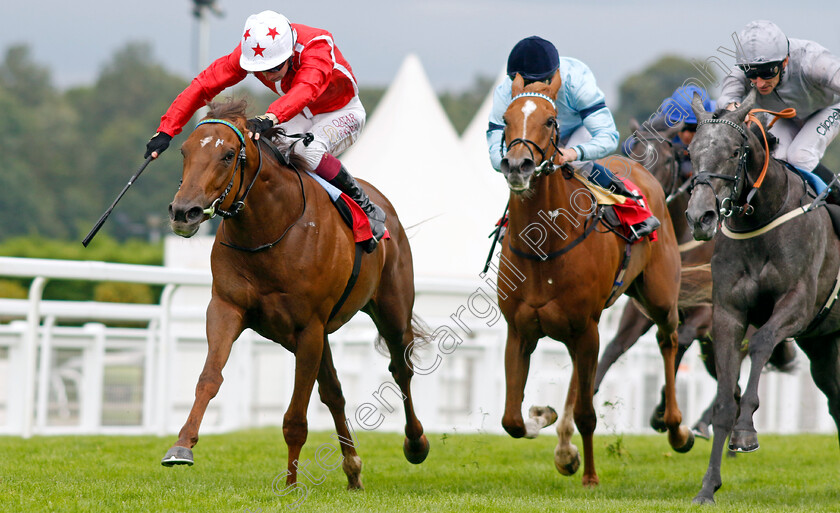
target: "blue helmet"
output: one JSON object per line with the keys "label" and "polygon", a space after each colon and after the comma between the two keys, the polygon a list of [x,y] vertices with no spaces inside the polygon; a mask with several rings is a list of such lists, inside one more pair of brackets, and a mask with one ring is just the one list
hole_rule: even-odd
{"label": "blue helmet", "polygon": [[691,106],[691,102],[695,93],[701,97],[704,107],[708,111],[713,111],[717,103],[710,99],[708,93],[704,88],[694,85],[683,85],[675,90],[671,96],[663,101],[659,109],[660,112],[669,126],[673,126],[683,122],[687,124],[697,124],[697,119]]}
{"label": "blue helmet", "polygon": [[511,51],[507,63],[507,74],[513,79],[518,72],[525,80],[532,81],[548,80],[559,67],[559,55],[557,49],[552,43],[537,36],[531,36],[518,42]]}

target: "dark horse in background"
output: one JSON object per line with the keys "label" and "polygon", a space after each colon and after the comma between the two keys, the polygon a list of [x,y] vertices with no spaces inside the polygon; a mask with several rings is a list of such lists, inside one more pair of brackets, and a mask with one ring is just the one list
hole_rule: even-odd
{"label": "dark horse in background", "polygon": [[[500,306],[508,325],[505,356],[506,398],[502,425],[512,437],[535,436],[541,427],[556,420],[556,413],[532,408],[530,419],[524,421],[521,409],[531,356],[541,338],[548,337],[565,343],[574,366],[562,418],[557,427],[558,441],[554,458],[557,470],[567,476],[577,471],[580,459],[578,450],[570,441],[576,425],[583,439],[584,469],[582,481],[585,487],[599,484],[594,464],[593,439],[597,418],[593,405],[594,381],[599,349],[598,324],[602,311],[624,292],[636,300],[658,326],[657,337],[663,359],[667,398],[664,418],[671,447],[682,453],[693,446],[694,436],[681,422],[674,384],[674,358],[677,350],[678,298],[680,279],[680,258],[661,186],[641,165],[619,156],[607,159],[602,163],[618,174],[630,177],[646,196],[653,212],[662,222],[657,243],[645,239],[631,246],[622,285],[614,286],[626,254],[627,242],[607,229],[597,230],[602,213],[589,191],[577,178],[553,170],[559,137],[554,100],[562,83],[558,71],[550,83],[530,83],[526,88],[520,75],[513,82],[511,103],[504,116],[506,153],[501,166],[510,190],[508,235],[501,256],[498,289]],[[529,227],[547,216],[552,219],[552,226],[566,237],[551,232],[542,245],[545,257],[536,254],[524,237]]]}
{"label": "dark horse in background", "polygon": [[[211,256],[212,296],[207,311],[208,354],[196,388],[195,402],[176,442],[163,459],[162,464],[193,464],[192,447],[197,443],[199,427],[208,404],[222,384],[222,371],[236,338],[248,327],[295,354],[294,390],[282,426],[288,449],[287,485],[296,484],[298,459],[307,435],[306,411],[317,379],[321,401],[329,408],[341,441],[343,469],[348,479],[348,488],[361,488],[361,461],[356,452],[344,411],[345,402],[334,366],[327,337],[361,310],[372,318],[391,355],[389,369],[403,394],[406,419],[404,453],[409,462],[422,463],[430,448],[413,406],[410,386],[413,370],[409,358],[404,356],[422,330],[413,320],[414,289],[412,257],[408,239],[392,206],[382,194],[366,183],[367,194],[387,212],[390,240],[383,241],[371,255],[357,249],[354,236],[324,190],[316,181],[288,163],[281,163],[265,142],[248,138],[244,101],[210,105],[208,116],[185,141],[181,149],[184,158],[182,184],[169,208],[172,230],[183,237],[192,237],[201,223],[217,212],[225,217],[216,234]],[[355,263],[360,265],[355,285],[349,286]]]}
{"label": "dark horse in background", "polygon": [[[758,388],[761,372],[776,346],[792,336],[811,361],[811,373],[816,385],[827,396],[829,412],[840,429],[840,307],[831,308],[840,269],[840,242],[835,234],[827,208],[811,208],[814,198],[808,191],[801,177],[770,156],[764,139],[754,131],[764,128],[756,118],[747,126],[745,119],[755,102],[757,90],[753,90],[740,107],[731,112],[720,111],[714,115],[705,112],[698,96],[694,96],[693,107],[699,121],[696,135],[689,148],[695,173],[693,187],[686,215],[696,240],[709,240],[717,233],[715,250],[711,261],[713,280],[713,339],[718,388],[713,419],[714,439],[709,465],[695,503],[714,503],[714,494],[722,484],[720,470],[724,442],[729,435],[729,450],[749,452],[760,448],[752,417],[759,405]],[[749,340],[750,372],[747,386],[738,402],[735,395],[741,364],[740,349],[749,325],[759,328]]]}
{"label": "dark horse in background", "polygon": [[[691,176],[681,171],[681,162],[688,157],[683,149],[671,141],[682,128],[682,123],[671,126],[652,126],[649,121],[639,125],[635,120],[631,120],[632,141],[629,148],[631,156],[652,173],[662,185],[680,252],[683,267],[698,269],[690,276],[695,280],[708,280],[708,304],[694,304],[687,306],[680,305],[679,347],[674,367],[678,369],[683,356],[695,340],[699,341],[701,358],[706,369],[711,376],[715,377],[713,346],[710,335],[712,319],[711,296],[711,275],[702,273],[705,264],[709,264],[714,248],[714,241],[696,241],[686,220],[685,213],[689,198],[688,188]],[[597,369],[595,383],[596,393],[610,367],[653,326],[653,322],[645,316],[633,302],[628,301],[622,312],[616,334],[603,351]],[[793,341],[787,341],[776,348],[770,362],[773,367],[784,371],[791,370],[795,357],[795,349]],[[698,437],[709,439],[714,400],[691,428]],[[665,429],[662,418],[665,407],[665,391],[663,386],[660,403],[655,407],[650,419],[651,427],[660,432]],[[682,288],[695,287],[691,293],[696,301],[697,291],[703,289],[704,283],[688,284],[685,271],[682,278]],[[742,358],[746,357],[747,351],[745,345],[741,352]]]}

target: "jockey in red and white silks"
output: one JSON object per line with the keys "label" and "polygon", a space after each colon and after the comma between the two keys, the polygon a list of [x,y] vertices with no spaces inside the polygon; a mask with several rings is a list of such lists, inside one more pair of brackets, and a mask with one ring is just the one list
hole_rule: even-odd
{"label": "jockey in red and white silks", "polygon": [[335,44],[331,33],[322,29],[291,23],[282,15],[272,11],[265,11],[248,17],[238,45],[231,53],[216,60],[196,77],[174,101],[162,118],[157,132],[148,143],[146,156],[156,157],[167,148],[173,136],[177,135],[197,110],[225,89],[241,82],[250,72],[262,83],[280,96],[268,108],[266,114],[249,120],[249,127],[255,134],[279,124],[287,134],[311,133],[314,139],[305,144],[297,138],[278,136],[272,141],[285,151],[291,148],[307,162],[309,169],[337,187],[358,203],[368,216],[374,238],[364,249],[372,251],[385,232],[385,213],[376,205],[370,202],[365,192],[336,157],[352,145],[358,138],[366,120],[365,110],[358,96],[358,86],[350,66]]}

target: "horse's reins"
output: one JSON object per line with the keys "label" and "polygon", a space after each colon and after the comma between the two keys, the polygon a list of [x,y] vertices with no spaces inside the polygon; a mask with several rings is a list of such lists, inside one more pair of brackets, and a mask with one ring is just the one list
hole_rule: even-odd
{"label": "horse's reins", "polygon": [[[237,173],[237,169],[241,170],[242,177],[235,198],[240,194],[245,180],[246,148],[245,138],[239,129],[228,121],[220,119],[205,119],[198,123],[196,127],[208,123],[225,125],[233,130],[240,142],[240,150],[233,171],[232,177],[224,191],[203,213],[212,218],[218,214],[225,219],[231,218],[238,214],[244,206],[244,202],[262,170],[262,155],[260,144],[269,144],[260,139],[256,140],[257,150],[259,161],[258,167],[251,181],[240,198],[232,203],[232,207],[229,212],[219,207],[232,189]],[[306,210],[306,198],[304,186],[300,172],[290,162],[290,166],[298,176],[302,198],[302,206],[301,213],[295,221],[289,224],[281,235],[272,242],[252,248],[245,247],[221,241],[220,244],[233,249],[249,252],[257,252],[272,248],[282,240],[293,226],[302,218]],[[224,234],[224,223],[221,228]]]}

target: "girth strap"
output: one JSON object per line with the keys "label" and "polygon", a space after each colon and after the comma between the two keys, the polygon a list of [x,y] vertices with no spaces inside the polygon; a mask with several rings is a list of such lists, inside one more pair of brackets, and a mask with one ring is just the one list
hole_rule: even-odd
{"label": "girth strap", "polygon": [[509,240],[508,245],[510,250],[516,255],[530,260],[539,261],[546,261],[560,256],[570,251],[590,235],[604,215],[605,208],[599,205],[598,213],[592,220],[591,224],[585,228],[583,233],[568,245],[559,250],[548,254],[544,257],[540,255],[525,252],[514,248]]}
{"label": "girth strap", "polygon": [[328,323],[336,315],[349,296],[358,278],[360,271],[362,256],[362,243],[356,243],[355,246],[354,263],[350,278],[349,279],[341,296],[333,308],[328,319]]}
{"label": "girth strap", "polygon": [[614,280],[614,284],[610,294],[605,304],[605,308],[611,305],[617,292],[624,282],[623,280],[630,260],[632,249],[632,244],[628,242],[625,246],[624,258]]}

